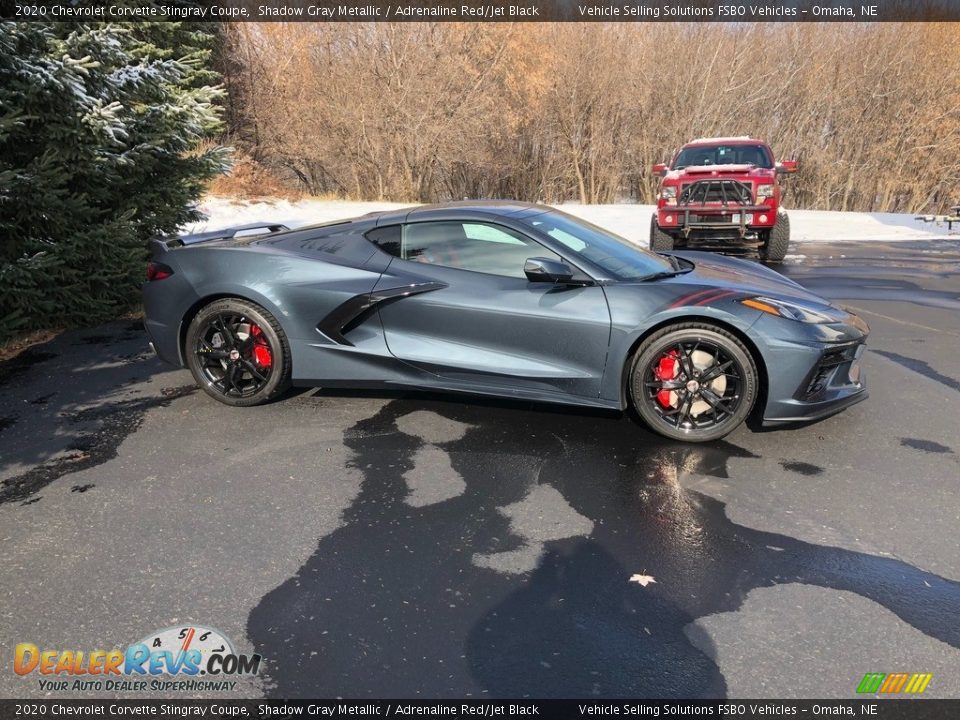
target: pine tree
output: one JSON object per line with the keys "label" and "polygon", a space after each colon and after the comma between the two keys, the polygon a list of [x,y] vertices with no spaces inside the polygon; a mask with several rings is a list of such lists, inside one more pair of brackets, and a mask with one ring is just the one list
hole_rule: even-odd
{"label": "pine tree", "polygon": [[0,340],[22,331],[49,326],[87,324],[112,318],[135,304],[144,269],[146,239],[155,234],[174,232],[181,224],[198,218],[193,206],[208,180],[226,168],[227,152],[207,140],[221,130],[219,99],[223,95],[207,65],[214,37],[200,28],[178,23],[112,24],[53,24],[0,22],[0,288]]}

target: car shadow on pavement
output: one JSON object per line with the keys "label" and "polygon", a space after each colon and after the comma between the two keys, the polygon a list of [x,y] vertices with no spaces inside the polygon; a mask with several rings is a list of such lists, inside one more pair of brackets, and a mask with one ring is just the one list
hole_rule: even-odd
{"label": "car shadow on pavement", "polygon": [[149,352],[142,322],[124,319],[92,329],[66,332],[50,341],[28,349],[11,359],[0,363],[0,391],[3,395],[0,423],[0,504],[16,502],[31,504],[40,500],[39,492],[50,483],[64,475],[94,467],[115,457],[120,443],[140,426],[148,409],[168,404],[177,398],[196,391],[196,385],[168,386],[154,385],[155,376],[171,370]]}
{"label": "car shadow on pavement", "polygon": [[751,589],[798,582],[851,591],[879,603],[922,632],[960,648],[960,630],[942,619],[960,613],[960,585],[893,559],[812,544],[734,524],[726,516],[723,502],[683,488],[678,480],[686,473],[726,477],[729,459],[756,457],[733,444],[679,445],[648,434],[629,419],[492,403],[468,404],[418,397],[392,399],[378,413],[346,430],[345,440],[364,479],[359,496],[343,515],[343,526],[324,538],[296,575],[263,597],[248,619],[248,636],[266,660],[268,694],[278,697],[719,697],[727,691],[708,639],[690,627],[699,617],[738,609]]}

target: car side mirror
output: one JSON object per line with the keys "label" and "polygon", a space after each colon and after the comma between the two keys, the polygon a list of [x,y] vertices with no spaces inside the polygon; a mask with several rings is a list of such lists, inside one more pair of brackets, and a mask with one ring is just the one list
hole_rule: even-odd
{"label": "car side mirror", "polygon": [[666,163],[657,163],[652,166],[652,168],[654,175],[662,176],[666,174],[668,169]]}
{"label": "car side mirror", "polygon": [[776,170],[777,174],[789,174],[797,172],[798,165],[796,160],[786,160],[776,163]]}
{"label": "car side mirror", "polygon": [[564,263],[540,257],[526,259],[524,266],[524,272],[529,281],[534,282],[564,283],[570,281],[573,276],[573,271],[570,266]]}

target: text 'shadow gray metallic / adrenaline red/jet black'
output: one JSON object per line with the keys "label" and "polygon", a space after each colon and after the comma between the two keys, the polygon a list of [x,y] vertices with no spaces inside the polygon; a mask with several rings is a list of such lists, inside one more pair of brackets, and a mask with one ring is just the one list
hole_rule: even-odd
{"label": "text 'shadow gray metallic / adrenaline red/jet black'", "polygon": [[143,290],[147,329],[157,354],[170,362],[187,366],[206,393],[227,404],[246,407],[268,401],[290,386],[417,388],[622,410],[632,406],[651,429],[674,440],[705,441],[721,438],[740,424],[754,409],[766,424],[817,419],[867,397],[860,362],[868,329],[863,321],[763,266],[738,259],[695,252],[652,253],[591,224],[546,206],[509,202],[467,201],[371,214],[351,220],[291,230],[270,223],[151,242],[152,256]]}

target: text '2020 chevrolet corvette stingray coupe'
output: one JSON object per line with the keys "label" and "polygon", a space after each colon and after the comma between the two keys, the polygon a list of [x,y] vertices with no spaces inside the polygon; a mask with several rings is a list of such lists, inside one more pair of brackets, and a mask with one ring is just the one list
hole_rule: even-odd
{"label": "text '2020 chevrolet corvette stingray coupe'", "polygon": [[418,388],[624,410],[632,406],[651,429],[674,440],[705,441],[721,438],[738,426],[755,408],[765,424],[817,419],[867,397],[859,361],[869,329],[861,320],[760,264],[697,252],[652,253],[591,224],[546,206],[509,202],[469,201],[370,214],[351,220],[292,230],[267,224],[152,241],[148,279],[143,289],[147,331],[159,356],[189,368],[204,391],[225,404],[244,407],[269,401],[289,386]]}

